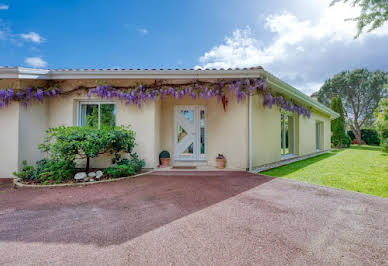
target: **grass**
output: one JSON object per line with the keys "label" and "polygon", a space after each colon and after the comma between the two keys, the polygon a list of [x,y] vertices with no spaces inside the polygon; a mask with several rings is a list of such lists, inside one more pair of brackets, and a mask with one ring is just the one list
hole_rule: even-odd
{"label": "grass", "polygon": [[315,184],[364,193],[388,198],[388,153],[381,152],[380,147],[352,145],[349,149],[337,150],[311,158],[273,169],[263,172],[261,174],[277,177],[292,179]]}

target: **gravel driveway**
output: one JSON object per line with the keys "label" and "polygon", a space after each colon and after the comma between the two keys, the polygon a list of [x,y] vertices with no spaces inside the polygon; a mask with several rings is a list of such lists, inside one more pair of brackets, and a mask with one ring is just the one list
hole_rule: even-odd
{"label": "gravel driveway", "polygon": [[228,264],[232,265],[251,264],[357,264],[361,265],[376,264],[388,264],[388,199],[282,179],[276,179],[244,172],[194,172],[156,172],[133,179],[87,186],[33,189],[29,188],[14,189],[4,185],[0,186],[0,264],[112,264],[133,265]]}

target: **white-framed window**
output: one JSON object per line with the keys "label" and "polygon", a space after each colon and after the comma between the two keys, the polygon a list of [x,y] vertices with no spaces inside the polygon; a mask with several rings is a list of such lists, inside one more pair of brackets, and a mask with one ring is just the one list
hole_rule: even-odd
{"label": "white-framed window", "polygon": [[282,157],[291,156],[295,153],[295,119],[293,115],[289,113],[281,113],[281,139],[280,137],[281,143],[281,155]]}
{"label": "white-framed window", "polygon": [[78,125],[93,128],[99,128],[97,129],[106,128],[113,128],[116,124],[116,104],[113,102],[102,102],[84,101],[80,101],[78,107]]}

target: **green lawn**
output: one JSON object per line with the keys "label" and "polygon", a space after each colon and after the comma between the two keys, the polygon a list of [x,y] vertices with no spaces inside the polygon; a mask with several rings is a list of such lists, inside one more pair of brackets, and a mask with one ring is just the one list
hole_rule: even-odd
{"label": "green lawn", "polygon": [[381,152],[379,147],[369,146],[362,146],[352,145],[349,149],[337,150],[312,158],[290,164],[263,172],[261,174],[272,176],[292,179],[315,184],[338,188],[365,193],[388,198],[388,153]]}

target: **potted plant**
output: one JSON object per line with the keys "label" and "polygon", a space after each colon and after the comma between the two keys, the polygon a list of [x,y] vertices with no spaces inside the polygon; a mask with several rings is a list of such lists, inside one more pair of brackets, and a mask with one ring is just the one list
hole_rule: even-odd
{"label": "potted plant", "polygon": [[169,152],[164,150],[165,151],[163,151],[159,154],[159,158],[161,167],[168,167],[170,162],[170,154]]}
{"label": "potted plant", "polygon": [[220,169],[224,169],[225,168],[226,160],[223,154],[218,154],[217,158],[216,159],[216,168]]}

